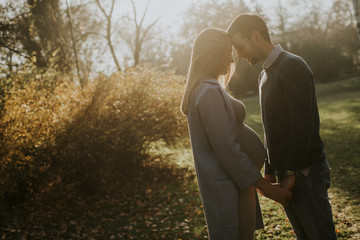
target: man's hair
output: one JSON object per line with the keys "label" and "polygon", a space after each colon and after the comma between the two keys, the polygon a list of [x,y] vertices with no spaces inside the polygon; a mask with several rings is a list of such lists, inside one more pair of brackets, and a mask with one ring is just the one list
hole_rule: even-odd
{"label": "man's hair", "polygon": [[246,38],[250,39],[253,32],[255,31],[259,31],[260,33],[264,38],[266,40],[270,42],[270,37],[268,29],[264,20],[259,16],[255,14],[249,13],[245,13],[236,17],[232,22],[228,28],[227,31],[230,36],[232,36],[237,33],[241,33],[242,36]]}

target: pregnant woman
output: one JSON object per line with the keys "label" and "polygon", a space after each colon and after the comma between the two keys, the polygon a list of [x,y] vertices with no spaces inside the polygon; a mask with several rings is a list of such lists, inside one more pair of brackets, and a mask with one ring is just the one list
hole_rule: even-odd
{"label": "pregnant woman", "polygon": [[210,240],[253,239],[255,229],[263,227],[261,214],[256,195],[255,187],[259,188],[266,196],[285,205],[287,200],[291,197],[291,193],[277,185],[270,184],[259,174],[265,158],[263,145],[257,134],[253,130],[243,123],[245,116],[245,106],[239,101],[227,94],[219,82],[225,79],[225,83],[229,78],[229,71],[230,65],[233,61],[232,54],[232,47],[230,39],[224,30],[216,29],[206,29],[199,34],[194,43],[186,85],[181,106],[181,110],[187,117],[196,172]]}

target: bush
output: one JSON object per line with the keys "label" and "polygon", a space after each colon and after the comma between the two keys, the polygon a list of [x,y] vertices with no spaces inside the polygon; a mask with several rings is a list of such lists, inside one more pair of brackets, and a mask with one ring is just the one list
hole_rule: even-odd
{"label": "bush", "polygon": [[[177,139],[187,133],[185,121],[179,110],[179,106],[184,85],[181,77],[177,76],[170,72],[164,73],[148,67],[138,67],[124,72],[120,72],[109,77],[101,76],[89,82],[87,86],[82,89],[65,77],[52,90],[35,80],[24,87],[15,85],[9,95],[5,99],[4,111],[1,123],[1,131],[3,135],[1,139],[0,196],[10,202],[21,199],[36,188],[50,183],[49,179],[57,179],[80,186],[82,190],[91,192],[102,183],[114,176],[128,172],[141,165],[147,154],[150,143],[156,141],[163,140],[169,144],[175,143]],[[39,179],[46,182],[39,183]]]}

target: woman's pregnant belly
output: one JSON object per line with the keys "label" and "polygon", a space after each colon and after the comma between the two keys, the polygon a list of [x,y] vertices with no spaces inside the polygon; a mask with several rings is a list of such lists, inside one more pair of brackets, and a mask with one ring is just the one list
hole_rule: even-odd
{"label": "woman's pregnant belly", "polygon": [[264,163],[265,157],[265,151],[264,146],[260,138],[255,131],[245,124],[238,124],[239,136],[239,140],[242,151],[247,155],[256,167],[257,167],[260,171]]}

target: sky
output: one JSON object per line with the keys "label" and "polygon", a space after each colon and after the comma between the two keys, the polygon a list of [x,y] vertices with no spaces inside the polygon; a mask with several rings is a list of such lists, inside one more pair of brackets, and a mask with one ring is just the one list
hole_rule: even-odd
{"label": "sky", "polygon": [[[187,8],[191,6],[192,3],[197,2],[193,0],[151,0],[148,11],[149,15],[148,17],[150,22],[151,21],[152,21],[161,15],[160,22],[165,23],[176,23],[181,15]],[[136,0],[136,4],[141,3],[143,4],[139,4],[139,7],[142,6],[143,10],[146,5],[147,0]]]}
{"label": "sky", "polygon": [[[177,23],[181,20],[183,13],[193,4],[199,2],[198,0],[150,0],[150,4],[148,9],[148,13],[146,17],[145,21],[149,23],[153,21],[160,16],[161,16],[159,23],[163,24],[167,24],[171,23],[175,25]],[[138,8],[140,13],[142,13],[146,6],[147,0],[134,0]],[[120,3],[125,11],[131,8],[130,0],[121,0],[122,2]],[[276,2],[278,0],[264,0],[258,2],[264,2],[264,5],[268,6],[269,5]],[[244,2],[251,4],[251,0],[247,0]]]}

